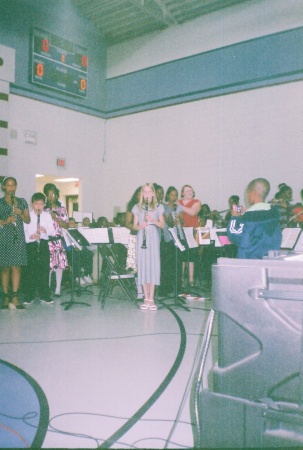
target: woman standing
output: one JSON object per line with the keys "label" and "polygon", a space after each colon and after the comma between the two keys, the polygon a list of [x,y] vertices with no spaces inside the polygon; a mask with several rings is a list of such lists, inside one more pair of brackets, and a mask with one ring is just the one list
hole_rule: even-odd
{"label": "woman standing", "polygon": [[[198,214],[201,208],[201,202],[195,198],[195,193],[193,189],[190,185],[183,185],[181,192],[181,199],[178,203],[182,206],[183,210],[182,215],[183,223],[183,227],[191,227],[195,228],[199,227],[199,223]],[[184,264],[187,261],[189,264],[189,282],[190,286],[194,286],[194,263],[196,254],[195,249],[189,249],[188,252],[184,252],[185,256]]]}
{"label": "woman standing", "polygon": [[25,199],[15,197],[17,186],[17,182],[15,178],[11,177],[5,177],[2,183],[2,189],[4,192],[4,197],[0,199],[0,255],[1,277],[2,287],[4,294],[4,299],[1,309],[24,309],[23,305],[19,304],[18,293],[20,285],[21,267],[27,265],[26,247],[23,223],[30,223],[30,218],[28,209],[28,205]]}
{"label": "woman standing", "polygon": [[154,187],[152,183],[147,183],[142,187],[141,191],[139,204],[134,206],[132,210],[134,217],[133,228],[138,231],[136,247],[136,251],[138,280],[138,285],[142,285],[145,297],[144,302],[140,308],[143,310],[158,310],[154,302],[154,297],[155,285],[160,285],[160,236],[157,228],[164,229],[164,219],[163,217],[164,209],[163,205],[158,204],[156,200],[156,196]]}
{"label": "woman standing", "polygon": [[59,297],[61,292],[61,286],[63,270],[67,268],[68,262],[66,252],[63,245],[64,239],[62,229],[68,229],[68,214],[66,208],[62,206],[58,199],[59,199],[59,190],[54,185],[44,186],[44,191],[47,201],[45,210],[50,212],[52,217],[55,230],[55,235],[53,239],[49,241],[50,257],[50,280],[53,270],[56,274],[56,282],[55,297]]}

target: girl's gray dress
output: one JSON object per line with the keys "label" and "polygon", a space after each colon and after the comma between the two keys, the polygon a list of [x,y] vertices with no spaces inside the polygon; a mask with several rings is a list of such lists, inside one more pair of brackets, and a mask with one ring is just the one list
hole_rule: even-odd
{"label": "girl's gray dress", "polygon": [[[151,224],[146,228],[146,249],[142,249],[144,229],[139,229],[137,236],[136,248],[138,285],[151,284],[160,285],[160,240],[162,231],[158,226]],[[140,225],[144,222],[146,213],[145,208],[139,209],[138,205],[135,205],[132,210],[133,214],[137,216],[139,225]],[[158,221],[160,216],[164,214],[164,208],[162,204],[157,204],[155,210],[149,210],[147,214],[152,215],[153,219]]]}

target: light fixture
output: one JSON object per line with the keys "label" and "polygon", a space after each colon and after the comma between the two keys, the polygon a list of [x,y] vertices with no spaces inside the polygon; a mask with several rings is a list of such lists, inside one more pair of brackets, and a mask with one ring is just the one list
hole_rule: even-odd
{"label": "light fixture", "polygon": [[79,181],[79,178],[57,178],[59,179],[54,179],[54,181],[59,182],[70,182]]}

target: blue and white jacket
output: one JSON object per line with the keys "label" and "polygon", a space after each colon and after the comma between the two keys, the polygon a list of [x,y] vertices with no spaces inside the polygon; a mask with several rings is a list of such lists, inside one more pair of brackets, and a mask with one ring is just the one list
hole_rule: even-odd
{"label": "blue and white jacket", "polygon": [[238,258],[245,259],[261,259],[268,254],[268,250],[279,250],[281,245],[282,236],[279,221],[279,210],[274,206],[264,203],[257,203],[247,210],[243,216],[232,216],[228,224],[227,229],[229,240],[238,247]]}

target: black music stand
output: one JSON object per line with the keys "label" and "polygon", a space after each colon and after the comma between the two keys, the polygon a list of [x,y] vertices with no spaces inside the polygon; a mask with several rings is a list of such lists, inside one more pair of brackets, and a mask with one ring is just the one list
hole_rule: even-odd
{"label": "black music stand", "polygon": [[178,296],[178,280],[177,282],[178,276],[178,251],[184,251],[187,249],[186,248],[182,243],[180,239],[177,234],[176,227],[172,228],[167,229],[170,233],[172,237],[175,247],[175,275],[174,298],[174,302],[171,306],[165,303],[166,301],[161,300],[162,306],[159,307],[159,309],[166,308],[164,307],[168,306],[171,308],[178,308],[188,312],[190,312],[190,309],[184,304],[184,300]]}
{"label": "black music stand", "polygon": [[107,245],[113,243],[113,239],[111,231],[111,229],[109,228],[104,227],[92,228],[81,227],[80,230],[81,233],[84,237],[90,243],[87,245],[97,245],[98,249],[97,261],[98,283],[99,286],[100,282],[100,264],[99,260],[100,248],[101,245]]}
{"label": "black music stand", "polygon": [[[203,294],[198,288],[194,286],[190,286],[189,277],[189,254],[188,257],[186,272],[186,286],[185,284],[186,293],[195,297],[199,297],[204,298]],[[190,249],[198,247],[195,240],[193,233],[193,228],[191,227],[185,227],[183,229],[185,236],[186,240],[185,245],[186,245],[186,249]],[[211,245],[211,241],[209,240],[209,241]],[[187,230],[186,232],[184,231]]]}
{"label": "black music stand", "polygon": [[76,229],[71,229],[65,230],[63,232],[66,244],[71,247],[72,257],[72,272],[71,293],[71,297],[69,301],[63,302],[60,304],[65,306],[64,310],[69,310],[73,305],[91,306],[90,304],[83,302],[76,302],[74,299],[74,254],[75,248],[82,251],[82,247],[90,245],[84,236]]}

